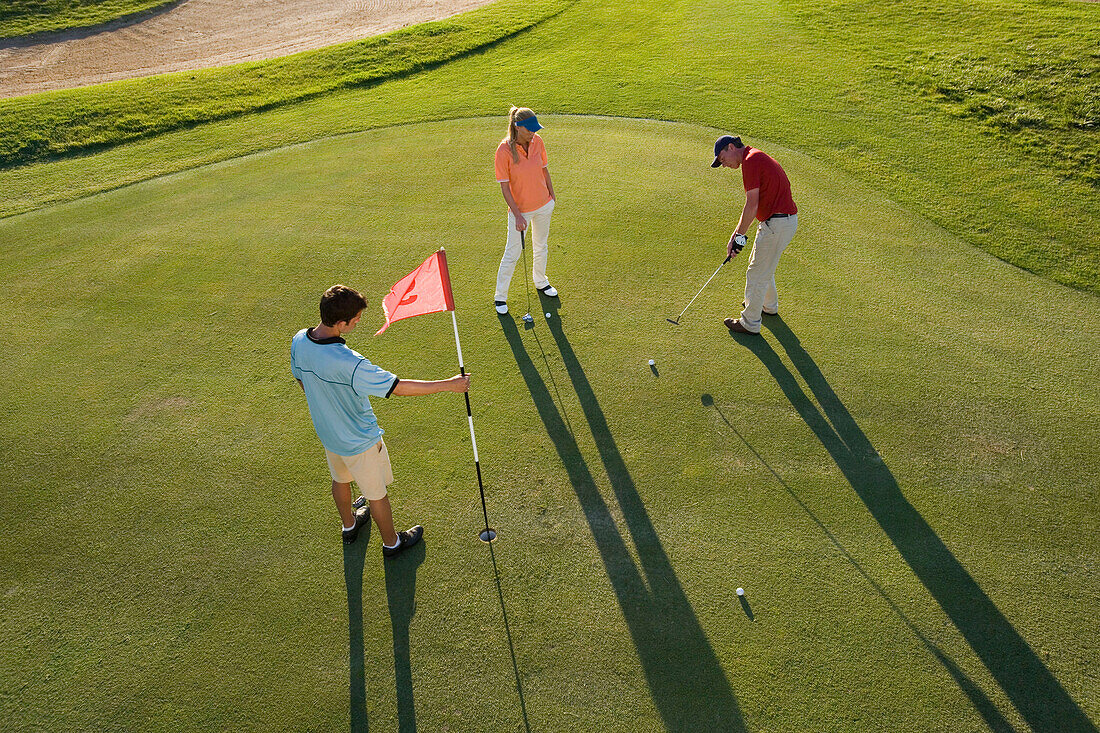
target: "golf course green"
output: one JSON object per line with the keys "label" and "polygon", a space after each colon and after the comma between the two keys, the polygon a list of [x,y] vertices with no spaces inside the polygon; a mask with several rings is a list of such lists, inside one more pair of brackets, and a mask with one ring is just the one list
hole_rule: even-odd
{"label": "golf course green", "polygon": [[[827,49],[807,27],[806,7],[759,0],[738,32],[712,38],[720,3],[579,2],[531,29],[421,73],[0,172],[8,216],[0,219],[0,336],[6,345],[7,377],[0,388],[0,559],[0,728],[23,730],[809,731],[1095,731],[1100,717],[1100,532],[1100,315],[1095,184],[1058,173],[1056,162],[1014,158],[1012,144],[890,78],[873,76],[862,50]],[[440,246],[446,248],[495,543],[479,542],[482,512],[462,397],[374,400],[397,477],[390,490],[398,525],[425,524],[424,544],[384,563],[377,535],[342,548],[324,457],[288,362],[291,335],[316,323],[319,293],[338,281],[361,290],[371,302],[348,345],[402,378],[437,379],[459,371],[448,314],[399,321],[380,336],[382,295]],[[761,337],[730,335],[720,321],[739,312],[748,252],[726,265],[679,322],[670,324],[720,262],[743,201],[739,171],[709,168],[713,139],[729,130],[774,156],[788,173],[799,208],[799,231],[779,266],[780,317],[766,319]],[[491,165],[512,102],[538,111],[558,198],[550,238],[549,275],[561,298],[539,298],[516,271],[505,318],[492,311],[492,290],[504,238],[505,210]],[[1020,235],[1016,265],[997,258],[999,237],[1026,222],[1045,239]],[[776,55],[762,82],[728,94],[740,67]],[[953,144],[929,152],[929,132]],[[770,25],[791,30],[768,45]],[[714,78],[716,57],[733,70]]]}

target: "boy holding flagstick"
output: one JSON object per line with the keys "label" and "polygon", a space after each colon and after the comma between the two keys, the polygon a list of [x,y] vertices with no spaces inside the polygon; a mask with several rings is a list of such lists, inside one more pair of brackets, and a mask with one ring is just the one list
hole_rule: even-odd
{"label": "boy holding flagstick", "polygon": [[[383,539],[383,555],[390,558],[417,543],[422,537],[423,527],[418,525],[400,533],[395,531],[386,487],[393,479],[388,453],[369,400],[370,396],[389,398],[390,394],[413,396],[444,392],[468,392],[470,375],[461,374],[448,379],[431,381],[403,380],[373,364],[357,352],[347,347],[343,336],[355,329],[367,304],[366,298],[356,291],[343,285],[334,285],[323,294],[320,305],[321,321],[316,327],[299,331],[291,341],[291,371],[304,391],[315,430],[325,450],[332,478],[332,494],[343,523],[343,542],[353,543],[372,515]],[[354,479],[370,508],[352,505],[350,486]]]}

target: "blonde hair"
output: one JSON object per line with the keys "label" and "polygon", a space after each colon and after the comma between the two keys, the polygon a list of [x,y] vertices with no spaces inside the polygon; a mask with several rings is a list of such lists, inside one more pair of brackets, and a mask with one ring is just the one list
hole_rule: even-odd
{"label": "blonde hair", "polygon": [[506,139],[513,158],[513,162],[519,163],[518,154],[516,150],[517,136],[516,122],[524,120],[535,116],[535,114],[531,109],[512,106],[509,113],[509,120],[508,133]]}

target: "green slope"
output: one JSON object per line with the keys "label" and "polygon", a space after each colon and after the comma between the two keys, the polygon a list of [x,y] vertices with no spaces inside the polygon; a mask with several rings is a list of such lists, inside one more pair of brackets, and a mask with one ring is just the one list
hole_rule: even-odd
{"label": "green slope", "polygon": [[[376,53],[379,40],[239,69],[179,75],[0,102],[6,154],[78,150],[83,143],[110,145],[131,137],[231,114],[238,119],[174,133],[98,155],[0,171],[0,212],[9,214],[195,165],[315,137],[406,122],[501,113],[513,101],[545,111],[670,119],[728,129],[804,151],[855,177],[996,257],[1076,288],[1098,293],[1100,255],[1094,234],[1100,227],[1100,198],[1096,190],[1097,161],[1098,5],[1067,0],[1037,4],[1016,0],[990,0],[979,3],[812,3],[758,0],[739,6],[737,16],[716,0],[685,0],[667,3],[580,1],[529,30],[431,71],[260,115],[244,113],[362,79],[360,60],[371,58],[371,85],[402,65]],[[540,20],[548,10],[501,2],[444,24],[472,37],[492,29],[492,24]],[[392,38],[412,58],[446,56],[430,33],[415,30]],[[866,201],[852,200],[849,214],[855,228],[877,217]]]}
{"label": "green slope", "polygon": [[31,34],[89,27],[136,15],[174,3],[181,0],[6,0],[0,8],[0,39],[17,37]]}
{"label": "green slope", "polygon": [[[1001,263],[818,158],[752,137],[786,166],[802,211],[799,234],[779,268],[782,315],[756,343],[732,339],[717,322],[739,303],[745,259],[734,260],[675,328],[667,323],[716,265],[740,200],[736,175],[706,167],[715,130],[691,125],[544,115],[559,199],[549,272],[563,296],[530,331],[488,307],[504,226],[489,160],[502,128],[498,119],[445,121],[344,136],[209,166],[0,221],[6,306],[0,324],[9,359],[0,429],[3,531],[0,572],[0,716],[16,729],[339,729],[366,721],[376,730],[525,730],[574,730],[870,730],[1093,729],[1100,712],[1094,627],[1098,582],[1098,301]],[[373,302],[352,345],[403,376],[443,378],[457,371],[447,316],[405,320],[375,339],[381,294],[439,245],[449,253],[492,522],[502,533],[493,558],[475,536],[481,517],[462,402],[447,396],[379,402],[398,479],[392,490],[399,521],[427,524],[425,548],[399,565],[383,567],[377,538],[341,557],[323,460],[286,362],[289,335],[314,320],[316,294],[337,280],[362,288]],[[853,199],[876,215],[853,225]],[[398,93],[411,95],[428,82],[411,78]],[[524,308],[518,272],[511,301]]]}

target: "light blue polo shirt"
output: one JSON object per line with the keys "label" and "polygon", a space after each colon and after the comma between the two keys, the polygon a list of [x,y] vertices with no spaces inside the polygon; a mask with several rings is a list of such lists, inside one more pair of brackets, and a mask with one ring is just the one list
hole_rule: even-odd
{"label": "light blue polo shirt", "polygon": [[314,339],[310,329],[302,329],[291,340],[291,370],[294,377],[302,382],[310,414],[318,437],[326,449],[340,456],[352,456],[363,452],[378,442],[382,435],[368,397],[389,397],[399,380],[395,375],[380,368],[347,346],[343,338]]}

